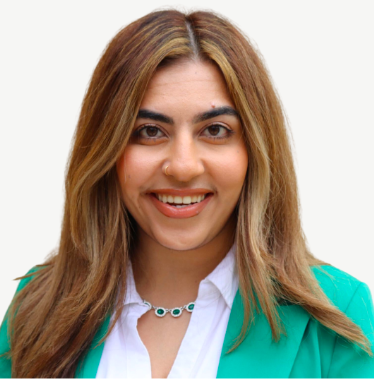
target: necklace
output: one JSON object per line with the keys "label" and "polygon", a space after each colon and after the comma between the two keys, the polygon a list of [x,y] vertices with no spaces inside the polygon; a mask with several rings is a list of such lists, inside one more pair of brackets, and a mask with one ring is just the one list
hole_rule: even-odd
{"label": "necklace", "polygon": [[156,307],[147,301],[143,299],[143,303],[148,306],[149,310],[154,309],[155,311],[156,316],[161,317],[165,316],[168,313],[172,313],[170,314],[174,317],[178,317],[182,314],[183,310],[186,310],[191,313],[193,310],[196,302],[192,302],[187,304],[182,307],[177,307],[170,309],[169,309],[162,307]]}

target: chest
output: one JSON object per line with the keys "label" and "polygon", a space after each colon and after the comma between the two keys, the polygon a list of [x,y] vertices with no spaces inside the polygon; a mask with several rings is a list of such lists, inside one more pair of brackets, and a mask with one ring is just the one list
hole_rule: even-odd
{"label": "chest", "polygon": [[144,307],[134,303],[128,305],[121,319],[107,338],[101,354],[96,357],[100,363],[96,374],[96,378],[144,378],[159,377],[182,378],[216,378],[224,338],[228,322],[230,311],[225,302],[220,303],[218,301],[205,306],[196,306],[192,313],[183,312],[180,317],[174,318],[169,315],[159,318],[151,311],[144,311]]}
{"label": "chest", "polygon": [[191,314],[186,312],[177,318],[172,317],[168,314],[161,318],[157,317],[151,310],[138,319],[137,327],[139,336],[146,348],[148,352],[151,364],[152,378],[167,378],[176,358],[180,347],[184,338],[190,322]]}

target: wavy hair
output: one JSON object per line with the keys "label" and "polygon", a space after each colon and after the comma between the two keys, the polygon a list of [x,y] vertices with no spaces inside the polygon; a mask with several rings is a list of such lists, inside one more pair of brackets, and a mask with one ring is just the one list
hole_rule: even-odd
{"label": "wavy hair", "polygon": [[221,70],[233,101],[240,116],[249,158],[247,174],[236,210],[237,216],[236,240],[239,287],[244,306],[244,319],[241,332],[230,351],[234,350],[243,340],[251,322],[254,310],[261,307],[270,325],[273,338],[276,342],[284,332],[277,308],[279,298],[300,305],[315,319],[338,334],[355,343],[371,354],[369,343],[359,327],[329,302],[312,273],[310,266],[326,264],[313,257],[308,250],[300,221],[297,185],[292,155],[282,107],[260,55],[241,31],[226,19],[211,12],[199,11],[187,14],[174,10],[153,12],[135,21],[120,31],[107,46],[94,72],[83,102],[66,171],[65,193],[66,197],[59,247],[35,273],[31,282],[16,295],[9,311],[9,330],[11,337],[12,377],[42,378],[73,377],[80,359],[86,354],[96,332],[108,314],[115,314],[105,340],[121,314],[126,290],[126,270],[134,237],[133,222],[123,203],[115,167],[129,140],[138,110],[148,84],[158,67],[171,64],[180,58],[212,62]]}

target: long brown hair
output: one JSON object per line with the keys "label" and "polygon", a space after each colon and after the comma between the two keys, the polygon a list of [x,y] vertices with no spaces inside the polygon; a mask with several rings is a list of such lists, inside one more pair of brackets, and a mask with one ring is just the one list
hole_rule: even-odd
{"label": "long brown hair", "polygon": [[274,340],[279,340],[283,328],[276,307],[278,298],[302,305],[320,323],[359,345],[371,354],[368,342],[359,327],[331,304],[314,278],[310,266],[325,264],[312,256],[307,248],[300,221],[296,176],[282,107],[260,56],[243,34],[227,20],[210,12],[194,12],[190,14],[171,10],[150,13],[121,30],[108,45],[94,72],[83,103],[66,172],[66,200],[59,248],[37,272],[35,276],[16,297],[10,311],[9,330],[12,334],[11,345],[12,377],[74,377],[78,361],[86,354],[96,332],[108,314],[115,314],[106,338],[121,314],[125,294],[126,272],[133,240],[132,219],[123,204],[115,167],[128,142],[139,107],[150,79],[160,65],[168,65],[179,59],[205,60],[214,63],[222,72],[233,100],[240,115],[249,157],[248,172],[237,207],[237,226],[236,233],[239,285],[245,312],[241,334],[232,350],[241,344],[257,303],[256,297],[269,322]]}

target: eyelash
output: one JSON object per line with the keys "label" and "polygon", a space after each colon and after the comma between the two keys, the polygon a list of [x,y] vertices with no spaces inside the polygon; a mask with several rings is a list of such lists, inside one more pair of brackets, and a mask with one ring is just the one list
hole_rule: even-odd
{"label": "eyelash", "polygon": [[[142,137],[141,135],[141,131],[145,130],[148,128],[152,127],[157,129],[157,130],[162,132],[160,128],[155,125],[151,124],[146,124],[148,125],[144,125],[133,133],[134,137],[138,139],[140,139],[150,141],[156,141],[159,139],[163,138],[165,136],[159,137]],[[208,126],[203,130],[205,131],[209,129],[211,127],[218,127],[222,128],[226,130],[226,135],[224,136],[209,136],[209,139],[218,140],[228,139],[234,132],[228,128],[222,125],[218,124],[213,124]]]}

